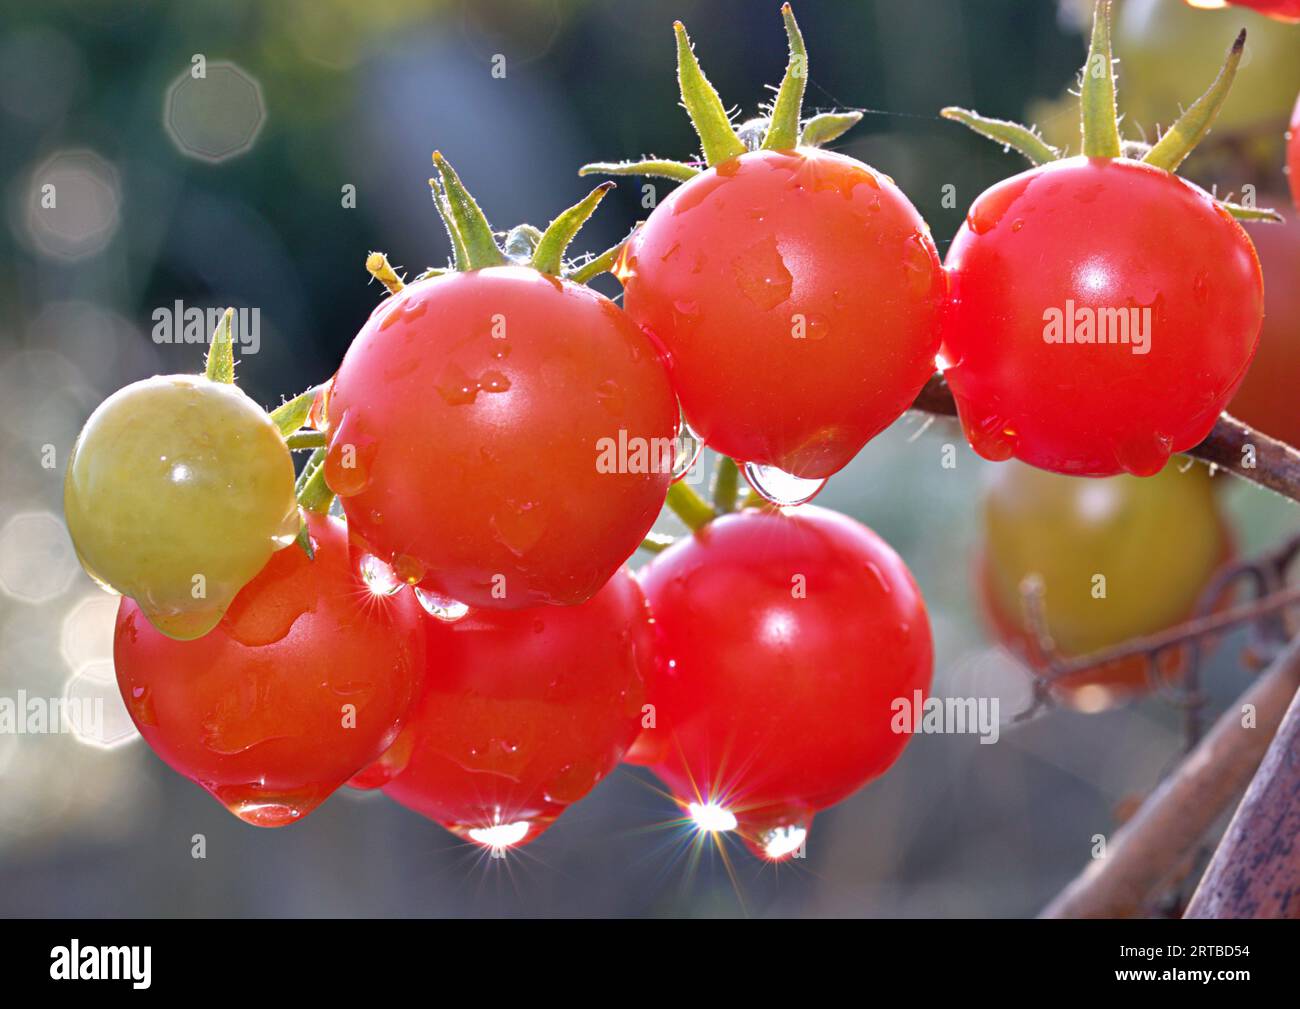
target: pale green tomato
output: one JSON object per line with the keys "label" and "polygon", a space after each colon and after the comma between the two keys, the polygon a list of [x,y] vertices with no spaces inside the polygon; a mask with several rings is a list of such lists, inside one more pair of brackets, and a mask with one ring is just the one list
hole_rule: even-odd
{"label": "pale green tomato", "polygon": [[234,385],[216,383],[197,375],[158,376],[127,386],[105,400],[89,418],[74,447],[65,478],[64,503],[66,520],[75,548],[87,572],[106,587],[135,599],[149,620],[163,633],[182,640],[200,637],[214,627],[238,591],[257,574],[275,550],[292,543],[299,526],[292,457],[278,429],[262,409]]}

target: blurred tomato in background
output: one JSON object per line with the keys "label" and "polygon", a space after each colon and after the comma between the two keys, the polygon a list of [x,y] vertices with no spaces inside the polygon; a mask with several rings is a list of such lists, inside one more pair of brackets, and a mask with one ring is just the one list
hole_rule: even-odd
{"label": "blurred tomato in background", "polygon": [[[1206,467],[1177,458],[1155,477],[1074,478],[1046,472],[1011,462],[995,470],[983,498],[980,516],[983,537],[976,554],[976,575],[988,622],[997,639],[1035,666],[1045,662],[1026,623],[1023,592],[1026,579],[1036,578],[1041,588],[1046,630],[1060,655],[1069,658],[1087,655],[1166,628],[1188,618],[1214,572],[1232,554],[1232,538],[1216,498],[1214,483]],[[1145,656],[1121,660],[1057,681],[1057,692],[1064,701],[1082,710],[1100,711],[1147,689],[1152,683]],[[1162,661],[1156,673],[1167,679],[1178,673],[1176,657]]]}

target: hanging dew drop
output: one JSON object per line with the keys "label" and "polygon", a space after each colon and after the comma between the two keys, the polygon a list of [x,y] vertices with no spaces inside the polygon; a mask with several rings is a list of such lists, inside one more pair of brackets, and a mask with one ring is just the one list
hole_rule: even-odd
{"label": "hanging dew drop", "polygon": [[469,608],[467,604],[435,594],[417,586],[414,590],[416,597],[424,609],[432,616],[439,620],[450,623],[460,620],[468,613]]}
{"label": "hanging dew drop", "polygon": [[742,838],[745,847],[758,858],[768,862],[782,862],[805,857],[805,845],[808,833],[808,824],[803,822],[776,826],[761,830],[755,835],[747,835]]}
{"label": "hanging dew drop", "polygon": [[803,504],[811,500],[823,489],[827,482],[826,478],[811,479],[798,477],[776,467],[747,462],[743,468],[744,476],[751,487],[766,500],[778,506],[791,506]]}
{"label": "hanging dew drop", "polygon": [[701,439],[690,426],[682,415],[678,436],[676,440],[676,454],[674,460],[672,472],[672,482],[678,482],[688,475],[699,459],[704,447]]}
{"label": "hanging dew drop", "polygon": [[390,596],[402,589],[402,584],[390,566],[372,554],[364,554],[358,564],[359,575],[372,594],[379,596]]}

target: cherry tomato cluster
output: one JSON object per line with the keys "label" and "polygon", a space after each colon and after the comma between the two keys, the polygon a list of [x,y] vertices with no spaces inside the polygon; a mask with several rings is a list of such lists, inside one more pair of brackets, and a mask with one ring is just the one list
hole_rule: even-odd
{"label": "cherry tomato cluster", "polygon": [[[65,477],[67,522],[87,571],[122,596],[114,651],[119,687],[141,734],[160,756],[249,823],[273,827],[297,821],[345,783],[382,792],[464,838],[494,849],[529,843],[624,760],[651,768],[701,830],[735,830],[759,856],[779,860],[799,850],[814,815],[888,770],[910,738],[895,727],[896,702],[924,699],[934,664],[926,605],[902,558],[860,523],[803,503],[909,406],[943,367],[971,444],[980,454],[1074,475],[1153,474],[1205,436],[1252,361],[1263,309],[1259,261],[1236,217],[1267,213],[1223,203],[1173,174],[1220,106],[1242,51],[1240,38],[1217,82],[1141,157],[1121,144],[1116,123],[1107,4],[1100,4],[1082,88],[1083,156],[1065,159],[1029,129],[955,108],[944,113],[1027,155],[1036,166],[978,197],[943,264],[924,220],[893,180],[855,159],[818,149],[856,123],[858,112],[801,117],[808,54],[788,3],[789,68],[766,115],[735,128],[679,23],[675,27],[681,96],[702,143],[702,161],[645,160],[587,165],[582,173],[651,174],[683,183],[616,248],[570,261],[567,247],[613,183],[604,183],[549,224],[497,233],[447,160],[435,152],[431,193],[453,248],[453,262],[406,282],[375,252],[366,267],[388,290],[328,382],[265,413],[234,386],[229,315],[215,334],[204,376],[161,376],[124,388],[97,409],[79,439]],[[1010,514],[1020,490],[990,501],[986,597],[999,614],[1025,566],[1008,543],[1041,517]],[[1168,567],[1183,595],[1222,552],[1209,516],[1189,538],[1204,549]],[[1097,484],[1126,523],[1165,491],[1152,484]],[[712,504],[681,482],[701,441],[720,455]],[[1096,638],[1061,613],[1058,635],[1071,650],[1141,628],[1118,624]],[[666,501],[692,531],[673,545],[649,532]],[[622,307],[585,285],[609,271],[625,286]],[[636,576],[623,566],[639,546],[656,554]],[[312,451],[295,484],[291,451]],[[1080,511],[1080,541],[1095,529]],[[740,472],[754,490],[740,501]]]}

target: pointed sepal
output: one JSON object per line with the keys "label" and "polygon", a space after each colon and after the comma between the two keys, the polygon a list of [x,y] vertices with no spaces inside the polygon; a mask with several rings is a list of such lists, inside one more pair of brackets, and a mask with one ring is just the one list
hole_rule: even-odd
{"label": "pointed sepal", "polygon": [[457,271],[468,270],[468,253],[453,216],[440,180],[431,177],[428,181],[434,203],[446,230],[453,249],[453,269]]}
{"label": "pointed sepal", "polygon": [[787,35],[789,52],[787,68],[771,110],[770,123],[760,147],[767,150],[789,150],[797,146],[801,139],[800,122],[808,72],[807,53],[803,38],[788,1],[781,9]]}
{"label": "pointed sepal", "polygon": [[677,47],[679,86],[683,104],[700,139],[705,162],[711,167],[745,153],[746,149],[733,128],[726,110],[718,94],[705,76],[694,54],[690,40],[682,23],[678,21],[673,24]]}
{"label": "pointed sepal", "polygon": [[234,368],[232,326],[234,314],[234,308],[227,308],[215,328],[206,357],[204,375],[210,381],[227,384],[234,384]]}
{"label": "pointed sepal", "polygon": [[1236,38],[1216,78],[1207,91],[1189,107],[1149,151],[1142,161],[1173,173],[1209,131],[1228,94],[1244,51],[1247,30],[1242,29]]}
{"label": "pointed sepal", "polygon": [[439,152],[434,151],[433,161],[439,172],[443,197],[447,211],[464,247],[465,263],[459,269],[472,270],[505,264],[505,258],[495,239],[487,219],[450,164]]}
{"label": "pointed sepal", "polygon": [[591,191],[583,200],[560,214],[550,223],[537,244],[532,257],[531,265],[542,273],[557,276],[562,272],[565,252],[575,236],[607,193],[615,187],[614,182],[604,182]]}
{"label": "pointed sepal", "polygon": [[1089,157],[1106,158],[1117,158],[1123,155],[1118,125],[1114,68],[1111,38],[1111,0],[1098,0],[1095,7],[1089,53],[1081,74],[1080,106],[1084,154]]}
{"label": "pointed sepal", "polygon": [[804,124],[799,143],[805,146],[820,146],[838,138],[862,120],[863,113],[856,111],[823,113],[810,117]]}
{"label": "pointed sepal", "polygon": [[1216,200],[1217,204],[1238,220],[1258,222],[1277,223],[1285,223],[1285,219],[1277,210],[1246,205],[1224,200]]}
{"label": "pointed sepal", "polygon": [[316,386],[283,403],[270,412],[269,416],[276,425],[282,436],[287,437],[302,428],[307,420],[320,388]]}
{"label": "pointed sepal", "polygon": [[688,181],[700,173],[700,169],[686,163],[665,159],[650,158],[638,161],[588,163],[579,169],[578,176],[585,176],[594,174],[624,176],[650,176],[667,178],[679,181]]}
{"label": "pointed sepal", "polygon": [[1006,148],[1013,148],[1023,155],[1034,165],[1042,165],[1058,159],[1061,152],[1048,144],[1030,128],[1014,122],[983,117],[973,111],[954,107],[947,107],[940,111],[944,118],[959,122],[983,136],[1001,144]]}

